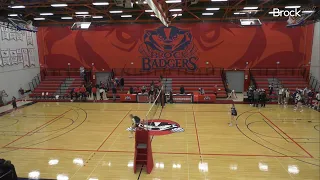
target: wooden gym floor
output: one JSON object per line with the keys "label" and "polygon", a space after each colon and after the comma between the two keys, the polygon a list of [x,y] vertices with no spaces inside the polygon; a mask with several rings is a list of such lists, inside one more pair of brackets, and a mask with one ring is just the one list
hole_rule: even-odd
{"label": "wooden gym floor", "polygon": [[177,122],[186,131],[162,136],[153,136],[152,141],[153,155],[155,166],[151,174],[146,174],[145,169],[133,174],[133,152],[134,140],[129,138],[126,129],[132,124],[128,116],[132,113],[139,116],[144,117],[151,105],[147,104],[91,103],[36,103],[0,117],[0,157],[12,161],[19,176],[27,178],[39,171],[41,179],[56,179],[57,176],[77,180],[97,179],[102,180],[118,179],[147,180],[176,180],[251,179],[319,179],[319,145],[320,113],[305,107],[304,112],[294,112],[292,106],[285,108],[278,105],[269,105],[262,109],[255,108],[248,105],[236,105],[238,112],[238,126],[228,127],[230,105],[169,104],[162,111],[159,107],[154,119],[165,119]]}

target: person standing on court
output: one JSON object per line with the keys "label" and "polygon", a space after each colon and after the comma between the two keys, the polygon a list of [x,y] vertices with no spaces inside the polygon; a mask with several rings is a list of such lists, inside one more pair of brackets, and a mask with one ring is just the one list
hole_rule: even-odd
{"label": "person standing on court", "polygon": [[14,110],[18,109],[17,108],[17,104],[16,99],[13,95],[12,101],[12,105]]}
{"label": "person standing on court", "polygon": [[259,101],[259,95],[260,95],[258,90],[256,89],[253,93],[254,98],[253,96],[254,100],[254,107],[258,107]]}
{"label": "person standing on court", "polygon": [[261,92],[260,96],[261,106],[261,107],[265,107],[267,99],[267,96],[265,91],[264,88]]}
{"label": "person standing on court", "polygon": [[236,119],[237,115],[237,111],[234,104],[232,104],[231,111],[231,117],[229,125],[230,126],[234,125],[232,124],[234,120],[236,125],[237,125]]}
{"label": "person standing on court", "polygon": [[283,94],[284,90],[280,85],[278,93],[278,104],[283,104]]}
{"label": "person standing on court", "polygon": [[270,86],[269,84],[269,96],[272,95],[274,86],[273,87],[273,82]]}
{"label": "person standing on court", "polygon": [[120,82],[120,90],[123,91],[124,85],[124,79],[125,78],[121,77]]}
{"label": "person standing on court", "polygon": [[185,94],[185,90],[183,85],[181,85],[180,90],[180,94]]}
{"label": "person standing on court", "polygon": [[97,91],[97,88],[95,86],[92,88],[93,98],[94,103],[97,99],[97,93],[96,95]]}

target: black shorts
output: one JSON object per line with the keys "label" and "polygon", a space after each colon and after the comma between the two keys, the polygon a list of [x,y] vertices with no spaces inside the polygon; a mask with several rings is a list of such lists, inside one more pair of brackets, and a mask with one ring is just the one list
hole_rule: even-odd
{"label": "black shorts", "polygon": [[96,93],[93,93],[93,96],[96,96]]}
{"label": "black shorts", "polygon": [[149,93],[149,95],[153,95],[154,93],[155,92],[150,90]]}

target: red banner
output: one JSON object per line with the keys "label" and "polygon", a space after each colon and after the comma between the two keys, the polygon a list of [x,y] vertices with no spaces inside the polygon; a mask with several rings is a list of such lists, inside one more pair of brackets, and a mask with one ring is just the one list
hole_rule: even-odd
{"label": "red banner", "polygon": [[149,102],[148,97],[148,95],[146,94],[138,94],[137,97],[137,102],[140,103],[145,103]]}
{"label": "red banner", "polygon": [[120,101],[123,102],[136,102],[137,100],[137,95],[133,94],[120,94]]}

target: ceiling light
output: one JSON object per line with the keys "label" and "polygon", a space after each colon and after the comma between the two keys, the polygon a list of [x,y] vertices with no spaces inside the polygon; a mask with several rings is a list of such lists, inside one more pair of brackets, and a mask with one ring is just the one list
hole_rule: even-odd
{"label": "ceiling light", "polygon": [[211,10],[219,10],[221,8],[206,8],[206,10],[210,11]]}
{"label": "ceiling light", "polygon": [[132,15],[121,15],[122,18],[132,17]]}
{"label": "ceiling light", "polygon": [[51,4],[52,7],[67,7],[69,5],[65,4]]}
{"label": "ceiling light", "polygon": [[145,12],[153,12],[153,10],[145,10]]}
{"label": "ceiling light", "polygon": [[257,7],[245,7],[242,9],[249,10],[254,10],[259,8]]}
{"label": "ceiling light", "polygon": [[247,13],[241,12],[234,12],[235,15],[243,15]]}
{"label": "ceiling light", "polygon": [[149,15],[152,17],[155,17],[155,15],[153,14]]}
{"label": "ceiling light", "polygon": [[15,17],[19,15],[17,14],[8,14],[8,16],[13,17]]}
{"label": "ceiling light", "polygon": [[168,11],[174,12],[178,11],[182,11],[182,9],[171,9]]}
{"label": "ceiling light", "polygon": [[49,160],[48,164],[51,165],[56,165],[60,162],[59,161],[58,159],[53,159]]}
{"label": "ceiling light", "polygon": [[124,11],[109,11],[109,13],[122,13]]}
{"label": "ceiling light", "polygon": [[107,2],[95,2],[91,4],[98,6],[101,5],[109,5],[109,3]]}
{"label": "ceiling light", "polygon": [[92,18],[96,19],[100,19],[104,17],[102,16],[92,16]]}
{"label": "ceiling light", "polygon": [[296,9],[302,7],[300,6],[285,6],[286,9]]}
{"label": "ceiling light", "polygon": [[302,11],[302,13],[307,14],[316,12],[312,10],[305,10],[307,11]]}
{"label": "ceiling light", "polygon": [[19,5],[17,6],[9,6],[7,7],[17,9],[21,8],[25,8],[25,6]]}
{"label": "ceiling light", "polygon": [[229,0],[227,0],[210,0],[213,2],[225,2]]}
{"label": "ceiling light", "polygon": [[172,3],[181,3],[181,0],[167,0],[169,1],[164,1],[169,4]]}
{"label": "ceiling light", "polygon": [[70,19],[74,19],[71,17],[61,17],[61,19],[65,20]]}
{"label": "ceiling light", "polygon": [[41,16],[52,16],[54,14],[52,13],[40,13]]}
{"label": "ceiling light", "polygon": [[45,18],[34,18],[34,20],[45,20]]}
{"label": "ceiling light", "polygon": [[90,14],[87,12],[75,12],[75,14]]}
{"label": "ceiling light", "polygon": [[57,180],[69,180],[69,177],[66,175],[62,174],[58,174],[57,176]]}
{"label": "ceiling light", "polygon": [[[82,158],[75,158],[73,161],[73,163],[77,165],[82,166],[84,165],[84,162]],[[92,22],[81,22],[81,27],[80,25],[81,29],[88,29],[90,27],[91,23]]]}
{"label": "ceiling light", "polygon": [[175,17],[176,16],[182,16],[182,14],[175,14],[171,15]]}
{"label": "ceiling light", "polygon": [[33,171],[28,174],[29,179],[39,179],[40,177],[40,172],[38,171]]}
{"label": "ceiling light", "polygon": [[214,13],[202,13],[202,15],[214,15]]}

